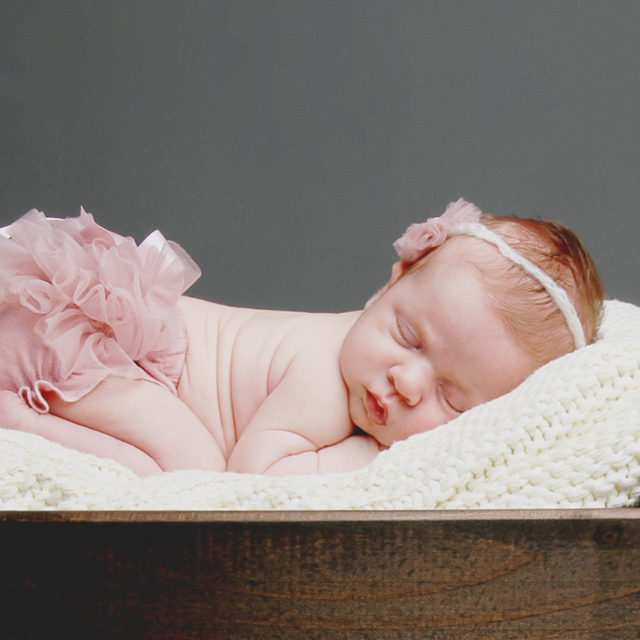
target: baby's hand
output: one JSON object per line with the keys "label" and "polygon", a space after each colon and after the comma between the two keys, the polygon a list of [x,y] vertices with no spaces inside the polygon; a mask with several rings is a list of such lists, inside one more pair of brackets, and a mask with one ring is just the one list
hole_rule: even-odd
{"label": "baby's hand", "polygon": [[371,463],[384,448],[371,436],[351,436],[336,444],[325,447],[316,452],[307,452],[286,457],[276,462],[266,470],[265,475],[282,476],[288,475],[319,474],[353,471],[364,467]]}

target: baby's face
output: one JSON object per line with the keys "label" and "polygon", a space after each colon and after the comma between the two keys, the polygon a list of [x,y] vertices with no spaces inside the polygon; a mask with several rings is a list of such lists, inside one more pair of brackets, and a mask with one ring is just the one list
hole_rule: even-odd
{"label": "baby's face", "polygon": [[347,335],[340,356],[341,371],[348,389],[350,414],[353,423],[385,445],[434,428],[453,419],[466,410],[496,398],[512,390],[531,374],[536,367],[532,359],[511,334],[499,314],[490,306],[474,269],[467,264],[434,257],[425,268],[400,278],[363,312]]}

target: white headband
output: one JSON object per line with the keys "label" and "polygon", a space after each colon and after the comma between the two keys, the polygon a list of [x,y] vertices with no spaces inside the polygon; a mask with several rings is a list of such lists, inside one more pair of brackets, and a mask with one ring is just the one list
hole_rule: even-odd
{"label": "white headband", "polygon": [[585,334],[579,317],[565,290],[558,285],[550,276],[507,244],[501,236],[479,223],[462,223],[449,232],[448,236],[459,235],[472,236],[483,240],[496,246],[502,255],[521,267],[525,272],[534,278],[542,285],[564,316],[567,325],[574,339],[576,349],[586,346]]}

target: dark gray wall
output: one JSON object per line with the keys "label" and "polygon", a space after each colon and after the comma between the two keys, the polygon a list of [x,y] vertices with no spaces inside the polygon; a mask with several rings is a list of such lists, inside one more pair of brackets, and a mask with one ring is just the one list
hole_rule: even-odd
{"label": "dark gray wall", "polygon": [[191,293],[230,304],[320,310],[357,308],[386,278],[394,256],[391,244],[409,223],[440,213],[448,201],[464,196],[491,213],[553,218],[573,226],[599,262],[609,296],[640,303],[639,269],[640,133],[637,114],[640,101],[640,3],[617,0],[392,1],[94,0],[3,0],[0,6],[0,223],[6,224],[34,206],[53,216],[76,215],[81,204],[106,226],[140,240],[155,227],[182,244],[203,267],[204,277]]}

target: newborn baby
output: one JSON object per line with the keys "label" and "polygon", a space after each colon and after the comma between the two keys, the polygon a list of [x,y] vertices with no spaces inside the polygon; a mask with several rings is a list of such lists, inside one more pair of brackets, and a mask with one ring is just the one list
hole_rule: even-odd
{"label": "newborn baby", "polygon": [[181,249],[155,232],[140,246],[97,225],[83,210],[80,217],[53,222],[34,210],[10,226],[11,240],[0,237],[0,332],[0,426],[35,433],[75,449],[118,460],[142,476],[179,469],[201,469],[282,475],[347,471],[363,467],[394,442],[443,425],[466,410],[510,392],[542,364],[595,340],[601,311],[602,288],[586,249],[569,229],[556,223],[485,216],[473,205],[459,199],[442,216],[411,227],[395,245],[401,258],[393,265],[389,282],[371,299],[364,310],[335,314],[302,313],[234,308],[182,296],[200,272]]}

